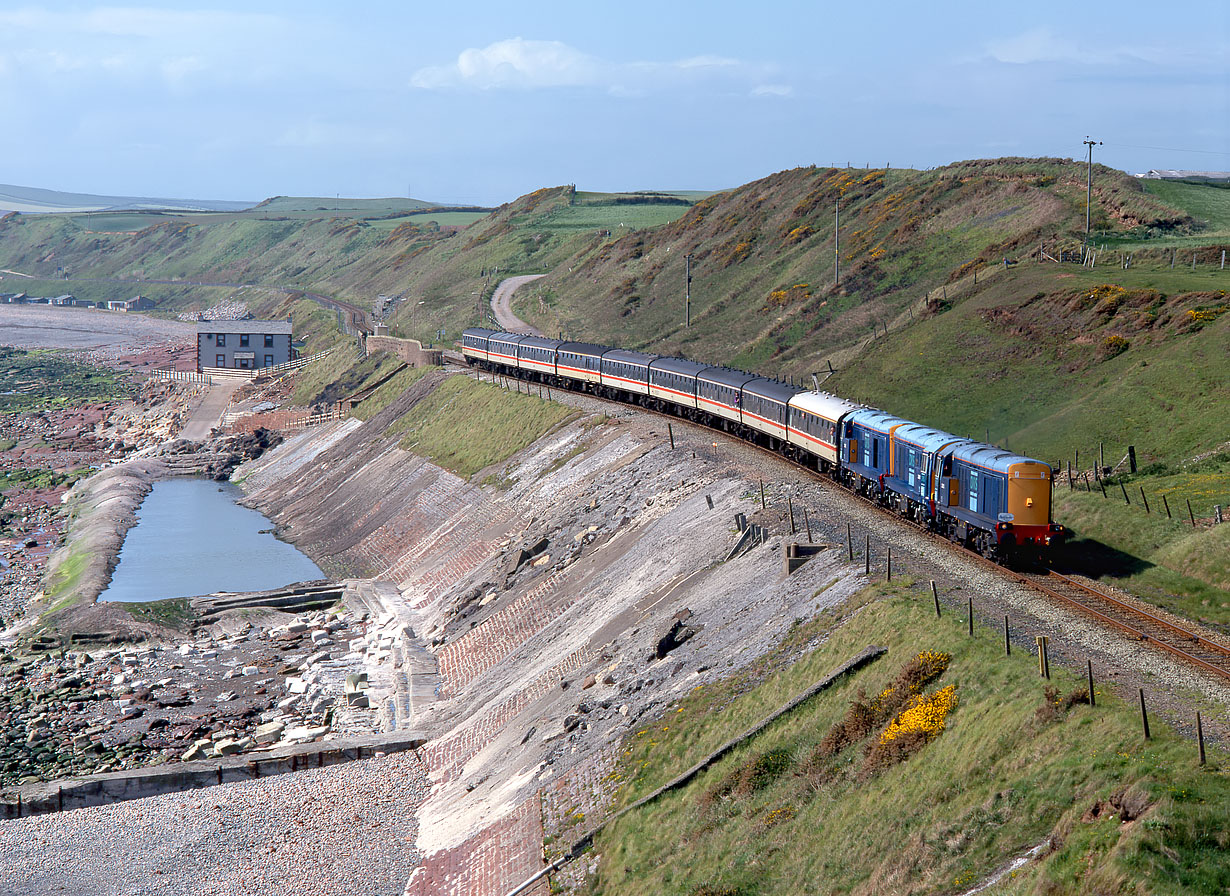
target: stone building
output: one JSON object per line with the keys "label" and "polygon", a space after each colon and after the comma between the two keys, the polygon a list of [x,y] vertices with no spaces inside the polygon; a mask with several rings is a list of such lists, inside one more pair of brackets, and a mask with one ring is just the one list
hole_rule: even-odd
{"label": "stone building", "polygon": [[284,320],[217,320],[197,322],[197,370],[216,368],[254,370],[288,362],[295,357],[292,341],[292,323]]}

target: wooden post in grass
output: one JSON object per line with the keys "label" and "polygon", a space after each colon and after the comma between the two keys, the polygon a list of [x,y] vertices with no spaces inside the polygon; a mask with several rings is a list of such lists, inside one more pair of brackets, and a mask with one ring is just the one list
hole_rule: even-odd
{"label": "wooden post in grass", "polygon": [[891,582],[892,576],[892,570],[891,547],[887,547],[886,580],[887,582]]}
{"label": "wooden post in grass", "polygon": [[938,597],[938,593],[936,584],[934,580],[930,580],[930,585],[933,597],[934,606],[937,619],[941,618],[941,609]]}
{"label": "wooden post in grass", "polygon": [[1094,691],[1094,684],[1091,659],[1087,659],[1087,677],[1089,700],[1090,707],[1096,706]]}
{"label": "wooden post in grass", "polygon": [[759,485],[760,483],[760,494],[762,506],[762,509],[766,509],[765,493],[763,479],[761,479]]}
{"label": "wooden post in grass", "polygon": [[1134,475],[1137,471],[1137,466],[1136,455],[1134,446],[1129,445],[1128,448],[1129,472]]}
{"label": "wooden post in grass", "polygon": [[849,563],[853,561],[852,532],[850,523],[847,523],[847,532],[848,554]]}
{"label": "wooden post in grass", "polygon": [[1206,754],[1201,714],[1197,711],[1196,716],[1196,721],[1199,756],[1199,765],[1203,767],[1206,763]]}
{"label": "wooden post in grass", "polygon": [[1141,715],[1144,738],[1147,740],[1151,739],[1148,719],[1143,688],[1138,688]]}
{"label": "wooden post in grass", "polygon": [[673,430],[671,425],[668,421],[668,435],[672,452],[675,448],[675,442],[673,436]]}
{"label": "wooden post in grass", "polygon": [[806,532],[809,544],[813,543],[812,533],[810,526],[809,518],[806,507],[804,505],[803,512]]}
{"label": "wooden post in grass", "polygon": [[1048,636],[1036,636],[1035,640],[1038,648],[1038,657],[1039,671],[1041,676],[1049,680],[1049,676]]}
{"label": "wooden post in grass", "polygon": [[1005,613],[1004,620],[1004,639],[1005,653],[1006,657],[1010,657],[1011,655],[1009,616]]}
{"label": "wooden post in grass", "polygon": [[1130,500],[1128,497],[1124,483],[1120,481],[1121,488],[1123,495],[1126,504],[1130,505]]}
{"label": "wooden post in grass", "polygon": [[1103,480],[1098,480],[1101,490],[1104,499],[1107,499],[1107,495],[1105,487]]}
{"label": "wooden post in grass", "polygon": [[788,513],[791,535],[796,535],[796,526],[793,511],[792,501],[789,495],[787,497]]}
{"label": "wooden post in grass", "polygon": [[1167,499],[1164,493],[1161,496],[1166,514],[1169,519],[1173,519],[1171,512],[1169,508]]}
{"label": "wooden post in grass", "polygon": [[974,631],[974,621],[972,605],[972,596],[967,599],[968,621],[968,635],[973,637]]}
{"label": "wooden post in grass", "polygon": [[1194,516],[1190,502],[1190,499],[1186,499],[1187,505],[1189,512],[1189,516],[1191,524],[1194,529],[1196,525],[1194,518]]}
{"label": "wooden post in grass", "polygon": [[1140,492],[1142,499],[1143,504],[1147,514],[1151,512],[1143,486],[1140,486]]}
{"label": "wooden post in grass", "polygon": [[1067,478],[1069,485],[1070,492],[1074,489],[1073,482],[1072,465],[1070,461],[1067,464]]}
{"label": "wooden post in grass", "polygon": [[866,536],[865,557],[865,575],[869,575],[870,571],[870,539],[869,534]]}

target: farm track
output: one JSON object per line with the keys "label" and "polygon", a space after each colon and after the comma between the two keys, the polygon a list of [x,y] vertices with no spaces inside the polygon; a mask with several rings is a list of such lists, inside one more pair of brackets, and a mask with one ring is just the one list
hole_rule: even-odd
{"label": "farm track", "polygon": [[1174,622],[1113,595],[1108,589],[1085,583],[1051,570],[1041,573],[1025,573],[1012,570],[892,512],[857,492],[842,487],[835,480],[774,450],[721,429],[637,404],[617,401],[579,390],[555,387],[599,400],[627,406],[668,420],[696,426],[732,438],[765,454],[793,464],[817,480],[836,486],[888,518],[893,519],[957,555],[980,564],[1001,577],[1026,586],[1063,606],[1075,609],[1104,626],[1139,641],[1146,646],[1163,651],[1225,682],[1230,680],[1230,648],[1198,634],[1179,622]]}

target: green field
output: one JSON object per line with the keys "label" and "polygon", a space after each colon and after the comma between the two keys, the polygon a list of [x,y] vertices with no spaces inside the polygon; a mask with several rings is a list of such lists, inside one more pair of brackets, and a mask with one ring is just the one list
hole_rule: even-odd
{"label": "green field", "polygon": [[389,218],[372,219],[367,222],[375,229],[389,231],[393,230],[405,223],[423,225],[433,223],[443,226],[456,226],[465,227],[488,216],[489,212],[482,210],[473,211],[425,211]]}
{"label": "green field", "polygon": [[133,233],[155,224],[182,216],[182,213],[155,212],[97,212],[70,216],[72,221],[87,232],[106,233]]}
{"label": "green field", "polygon": [[268,199],[260,203],[250,211],[257,213],[268,212],[309,211],[318,212],[344,211],[359,212],[369,215],[429,209],[435,204],[421,200],[397,197],[369,199],[357,199],[345,197],[294,197],[281,196]]}
{"label": "green field", "polygon": [[551,230],[617,230],[628,231],[654,227],[677,220],[688,211],[688,205],[647,203],[643,204],[600,204],[580,205],[559,209],[533,221],[533,227]]}
{"label": "green field", "polygon": [[1230,243],[1230,185],[1207,185],[1163,180],[1145,179],[1141,181],[1148,194],[1185,211],[1201,224],[1195,232],[1183,234],[1146,235],[1134,234],[1123,235],[1112,233],[1098,234],[1097,242],[1113,248],[1129,250],[1135,247],[1150,248],[1191,247]]}
{"label": "green field", "polygon": [[[1197,765],[1196,746],[1154,721],[1151,741],[1142,739],[1138,709],[1096,685],[1096,707],[1088,706],[1083,677],[1052,668],[1052,683],[1039,679],[1035,659],[1019,647],[1005,658],[1001,628],[976,626],[971,639],[960,613],[935,619],[926,582],[895,582],[860,595],[844,626],[828,613],[795,627],[778,652],[728,680],[699,687],[625,740],[614,779],[620,783],[616,806],[628,804],[682,772],[870,644],[887,646],[887,655],[777,721],[687,784],[622,818],[596,837],[586,892],[606,896],[644,894],[755,896],[813,893],[960,893],[988,879],[995,868],[1043,843],[1050,846],[994,887],[995,894],[1222,893],[1230,886],[1230,838],[1223,823],[1230,787],[1221,752],[1203,769]],[[949,686],[957,701],[946,717],[929,711],[902,718],[898,740],[884,743],[894,706],[910,706],[909,693],[932,695]],[[589,825],[584,821],[557,836],[560,850]],[[923,668],[944,670],[930,681],[919,677]],[[803,644],[824,645],[793,660]],[[932,658],[918,666],[910,661],[927,651]]]}

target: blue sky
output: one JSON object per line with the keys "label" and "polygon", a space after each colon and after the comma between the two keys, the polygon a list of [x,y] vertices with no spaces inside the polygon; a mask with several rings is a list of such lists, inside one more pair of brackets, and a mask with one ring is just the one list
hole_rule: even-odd
{"label": "blue sky", "polygon": [[79,3],[22,5],[0,6],[0,182],[81,192],[190,198],[259,199],[274,195],[412,196],[435,201],[496,204],[543,186],[572,183],[589,190],[724,189],[797,165],[841,163],[927,167],[962,159],[1010,155],[1084,157],[1086,134],[1103,141],[1094,159],[1133,172],[1151,167],[1230,170],[1230,4],[1223,0],[1181,0],[1169,3],[979,3],[667,2],[328,2],[158,3],[120,7]]}

